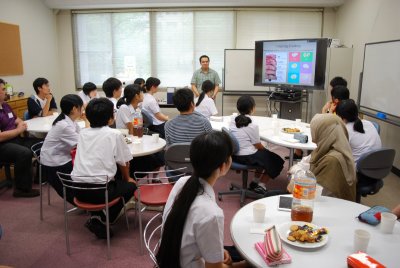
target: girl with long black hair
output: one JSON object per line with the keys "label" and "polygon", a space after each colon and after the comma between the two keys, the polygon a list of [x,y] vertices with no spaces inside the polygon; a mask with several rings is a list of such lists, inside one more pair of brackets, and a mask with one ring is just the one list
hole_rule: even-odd
{"label": "girl with long black hair", "polygon": [[376,149],[380,149],[382,146],[380,137],[377,130],[371,122],[366,120],[361,120],[358,116],[358,108],[356,104],[353,99],[343,100],[337,105],[336,112],[339,117],[341,117],[346,126],[347,131],[348,131],[350,147],[351,147],[353,156],[355,163],[364,154],[372,150]]}
{"label": "girl with long black hair", "polygon": [[218,114],[218,110],[217,109],[214,101],[212,97],[214,93],[215,85],[209,80],[207,80],[203,82],[202,87],[202,92],[199,97],[196,104],[195,111],[203,115],[208,119],[212,116]]}
{"label": "girl with long black hair", "polygon": [[[42,146],[40,155],[44,176],[62,198],[63,196],[63,190],[62,185],[57,176],[56,171],[69,174],[73,169],[70,151],[77,145],[80,128],[76,122],[77,119],[81,117],[83,102],[79,96],[74,94],[68,94],[63,97],[60,102],[61,112],[59,116],[53,121],[53,126],[47,135]],[[73,196],[71,192],[67,190],[67,201],[73,204]],[[85,125],[88,126],[88,121]]]}
{"label": "girl with long black hair", "polygon": [[116,129],[129,129],[129,134],[133,135],[133,121],[135,112],[140,112],[139,103],[142,103],[144,95],[142,89],[139,85],[133,84],[129,84],[131,85],[126,86],[124,90],[124,96],[119,99],[117,103],[117,108],[118,110],[116,120]]}
{"label": "girl with long black hair", "polygon": [[[159,267],[173,268],[178,267],[229,267],[232,263],[230,256],[224,249],[223,245],[224,229],[224,213],[216,204],[213,186],[217,180],[228,172],[231,164],[232,146],[229,136],[221,132],[212,131],[198,136],[192,141],[190,149],[190,159],[194,169],[194,175],[180,178],[170,193],[163,215],[163,229],[160,247],[156,256]],[[244,267],[245,263],[240,263]]]}
{"label": "girl with long black hair", "polygon": [[258,125],[254,124],[250,116],[255,112],[255,102],[254,98],[248,95],[244,95],[239,98],[237,102],[237,110],[239,111],[239,115],[232,120],[230,126],[230,130],[239,142],[239,151],[233,157],[235,161],[246,165],[257,166],[261,167],[257,171],[255,177],[248,187],[258,194],[265,195],[267,194],[265,187],[260,181],[266,182],[271,178],[277,177],[283,169],[284,160],[278,155],[265,148],[262,144],[260,138]]}

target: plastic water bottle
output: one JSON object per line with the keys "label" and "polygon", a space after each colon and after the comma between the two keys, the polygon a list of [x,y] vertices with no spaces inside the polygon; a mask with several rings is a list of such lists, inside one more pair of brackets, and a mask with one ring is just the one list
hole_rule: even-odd
{"label": "plastic water bottle", "polygon": [[316,179],[313,173],[309,171],[300,170],[294,174],[294,179],[293,198],[291,212],[291,217],[292,221],[300,221],[311,222],[313,218],[313,214],[314,202],[316,190]]}
{"label": "plastic water bottle", "polygon": [[6,83],[5,87],[6,89],[6,93],[11,96],[13,95],[13,89],[12,85],[11,85],[7,83]]}
{"label": "plastic water bottle", "polygon": [[143,135],[143,119],[142,114],[140,109],[136,109],[135,114],[134,112],[133,125],[133,136],[138,136],[140,139]]}

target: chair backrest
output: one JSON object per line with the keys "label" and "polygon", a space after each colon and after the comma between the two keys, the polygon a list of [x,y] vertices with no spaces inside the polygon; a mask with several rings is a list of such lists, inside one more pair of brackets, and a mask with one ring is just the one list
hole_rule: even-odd
{"label": "chair backrest", "polygon": [[43,145],[43,141],[39,142],[31,146],[31,150],[35,159],[40,162],[40,155],[41,149]]}
{"label": "chair backrest", "polygon": [[[165,170],[155,171],[138,171],[134,172],[134,177],[137,182],[137,185],[139,189],[141,185],[146,184],[152,184],[154,180],[155,180],[167,183],[171,181],[175,181],[186,174],[187,170],[187,167],[181,167],[181,168]],[[157,182],[156,184],[161,184]]]}
{"label": "chair backrest", "polygon": [[23,120],[25,121],[31,119],[29,113],[29,111],[27,110],[25,110],[23,116]]}
{"label": "chair backrest", "polygon": [[140,111],[142,112],[143,122],[143,127],[149,128],[148,127],[152,125],[153,125],[153,120],[150,114],[147,110],[143,109]]}
{"label": "chair backrest", "polygon": [[233,154],[236,154],[239,150],[240,146],[239,148],[239,143],[237,139],[226,127],[222,127],[222,132],[223,132],[229,135],[231,139],[233,148]]}
{"label": "chair backrest", "polygon": [[161,219],[162,215],[160,212],[153,217],[149,220],[144,229],[144,240],[145,246],[148,252],[150,257],[154,263],[155,267],[159,267],[157,263],[156,254],[160,245],[161,239],[162,224],[157,224]]}
{"label": "chair backrest", "polygon": [[190,143],[176,143],[171,145],[166,149],[164,157],[166,166],[171,169],[176,169],[184,167],[188,168],[184,171],[187,173],[193,173],[193,167],[190,160]]}
{"label": "chair backrest", "polygon": [[[75,190],[89,190],[87,191],[96,190],[107,190],[108,184],[110,180],[110,178],[106,175],[97,175],[91,176],[87,175],[83,176],[73,176],[70,174],[63,173],[61,172],[57,172],[57,175],[59,179],[62,184],[64,189],[67,188]],[[94,179],[99,181],[99,182],[85,182],[83,179],[82,181],[78,180],[79,181],[73,180],[79,178],[86,179],[90,178],[94,178]],[[104,180],[104,182],[100,182],[101,181],[99,180]]]}
{"label": "chair backrest", "polygon": [[379,123],[378,123],[374,121],[370,121],[374,126],[376,129],[378,133],[379,135],[380,133],[380,127]]}
{"label": "chair backrest", "polygon": [[384,149],[379,149],[371,151],[365,154],[358,160],[357,165],[357,171],[363,175],[370,178],[377,179],[382,179],[388,175],[392,168],[393,163],[395,155],[395,150],[391,149],[383,148]]}

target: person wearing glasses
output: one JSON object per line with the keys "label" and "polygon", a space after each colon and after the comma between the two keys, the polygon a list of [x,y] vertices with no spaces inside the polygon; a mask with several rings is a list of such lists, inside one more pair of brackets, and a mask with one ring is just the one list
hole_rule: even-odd
{"label": "person wearing glasses", "polygon": [[217,96],[221,82],[217,72],[209,67],[210,58],[206,55],[202,55],[199,59],[201,66],[201,68],[195,71],[192,77],[191,82],[191,86],[192,90],[195,95],[196,99],[200,95],[199,91],[202,87],[203,82],[207,80],[210,80],[214,85],[215,86],[212,98],[213,100]]}

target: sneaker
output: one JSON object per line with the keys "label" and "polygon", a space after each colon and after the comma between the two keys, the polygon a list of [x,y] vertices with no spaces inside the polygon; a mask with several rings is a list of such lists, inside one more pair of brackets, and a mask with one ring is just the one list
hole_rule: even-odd
{"label": "sneaker", "polygon": [[252,191],[257,194],[264,195],[262,196],[266,195],[267,191],[263,187],[256,183],[257,182],[252,181],[249,186],[249,190]]}
{"label": "sneaker", "polygon": [[33,189],[26,191],[18,189],[15,189],[13,193],[13,196],[17,198],[29,198],[36,197],[40,195],[40,191],[36,189]]}
{"label": "sneaker", "polygon": [[[106,225],[104,225],[101,221],[99,216],[92,216],[92,217],[88,219],[89,220],[85,223],[85,227],[89,229],[91,232],[95,234],[97,238],[102,239],[107,239],[107,236]],[[111,227],[110,230],[110,238],[113,237],[113,233]]]}

